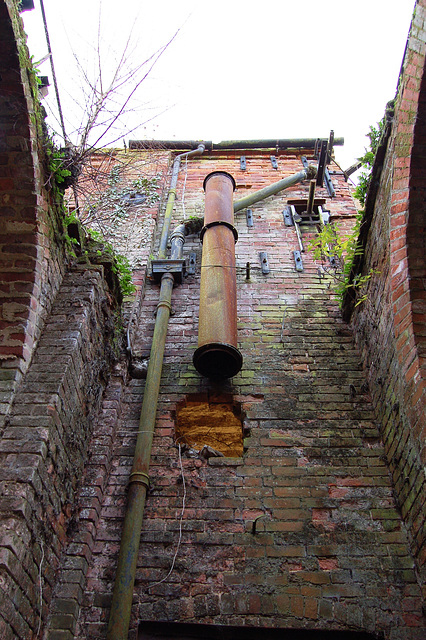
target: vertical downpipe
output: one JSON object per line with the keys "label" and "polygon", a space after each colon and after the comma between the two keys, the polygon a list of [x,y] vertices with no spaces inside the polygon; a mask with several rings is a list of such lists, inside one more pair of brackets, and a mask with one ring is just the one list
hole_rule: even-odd
{"label": "vertical downpipe", "polygon": [[[146,497],[149,486],[149,469],[164,355],[174,282],[173,274],[165,272],[162,276],[159,299],[141,412],[132,470],[130,475],[126,511],[124,521],[107,633],[106,640],[126,640],[128,635],[137,563]],[[178,155],[175,159],[158,254],[158,258],[165,258],[181,158],[202,154],[206,146],[200,143],[197,149],[187,153]],[[172,235],[171,259],[181,259],[184,241],[184,230],[178,230]]]}
{"label": "vertical downpipe", "polygon": [[238,374],[242,365],[242,356],[237,347],[237,315],[235,245],[238,236],[234,225],[233,194],[235,182],[232,176],[225,172],[213,172],[207,176],[204,182],[205,196],[205,211],[204,226],[200,235],[203,245],[200,292],[198,347],[193,356],[194,366],[201,375],[211,378],[228,378]]}

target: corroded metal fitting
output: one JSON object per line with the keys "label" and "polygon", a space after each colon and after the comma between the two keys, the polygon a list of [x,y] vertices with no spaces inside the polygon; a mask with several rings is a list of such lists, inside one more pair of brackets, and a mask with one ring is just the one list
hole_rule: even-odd
{"label": "corroded metal fitting", "polygon": [[146,473],[142,472],[132,472],[130,475],[128,484],[140,484],[144,486],[145,486],[146,490],[148,491],[150,485],[150,481],[149,477]]}
{"label": "corroded metal fitting", "polygon": [[317,167],[311,164],[306,168],[306,177],[307,179],[311,179],[316,178],[317,174]]}

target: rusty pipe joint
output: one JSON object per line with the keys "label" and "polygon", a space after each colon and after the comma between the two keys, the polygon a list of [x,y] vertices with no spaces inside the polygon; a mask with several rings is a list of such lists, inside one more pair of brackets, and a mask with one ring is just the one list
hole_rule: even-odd
{"label": "rusty pipe joint", "polygon": [[203,245],[201,272],[198,347],[193,356],[194,366],[201,375],[211,378],[228,378],[238,374],[242,365],[242,356],[237,347],[237,313],[235,243],[238,235],[234,226],[233,195],[235,184],[233,177],[225,172],[213,172],[207,176],[204,182],[205,198],[205,209],[204,226],[200,235]]}

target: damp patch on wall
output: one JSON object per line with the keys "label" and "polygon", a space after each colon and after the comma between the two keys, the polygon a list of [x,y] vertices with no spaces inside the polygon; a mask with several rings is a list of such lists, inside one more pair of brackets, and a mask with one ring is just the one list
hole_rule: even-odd
{"label": "damp patch on wall", "polygon": [[241,457],[243,453],[243,432],[241,410],[239,403],[215,401],[207,399],[192,398],[189,396],[177,405],[175,423],[176,443],[187,445],[190,449],[204,457],[210,457],[216,455],[228,457]]}

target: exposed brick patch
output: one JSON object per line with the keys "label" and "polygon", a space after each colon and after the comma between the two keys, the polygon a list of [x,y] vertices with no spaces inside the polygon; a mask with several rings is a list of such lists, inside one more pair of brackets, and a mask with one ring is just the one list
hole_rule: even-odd
{"label": "exposed brick patch", "polygon": [[241,419],[237,414],[241,412],[232,403],[226,402],[227,398],[215,398],[215,402],[209,402],[207,398],[189,396],[177,406],[176,415],[175,437],[178,444],[188,446],[204,457],[214,457],[209,450],[204,451],[204,447],[209,447],[227,457],[240,457],[243,452],[243,429]]}

